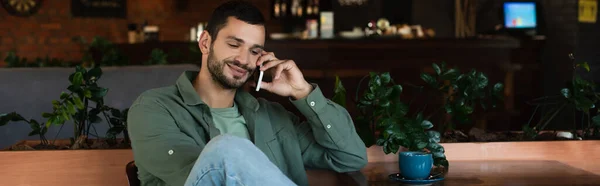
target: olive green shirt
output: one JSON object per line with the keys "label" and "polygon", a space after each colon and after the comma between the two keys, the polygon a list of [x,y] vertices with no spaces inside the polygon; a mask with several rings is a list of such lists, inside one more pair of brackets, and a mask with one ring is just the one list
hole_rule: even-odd
{"label": "olive green shirt", "polygon": [[[358,171],[367,164],[366,146],[356,133],[351,117],[343,107],[326,98],[316,84],[312,84],[314,89],[306,98],[290,101],[308,120],[301,123],[298,117],[288,111],[281,105],[261,98],[257,99],[247,92],[240,89],[236,93],[234,100],[246,123],[251,141],[287,176],[298,185],[308,185],[306,169],[327,169],[339,172]],[[184,184],[200,153],[210,139],[220,134],[220,130],[215,125],[210,109],[201,101],[192,84],[198,72],[187,71],[180,76],[175,85],[146,91],[137,98],[130,108],[127,122],[135,161],[138,168],[138,177],[143,185],[167,185],[180,186]]]}
{"label": "olive green shirt", "polygon": [[210,108],[213,119],[215,126],[219,130],[221,134],[229,134],[250,140],[248,130],[246,125],[245,120],[238,110],[237,104],[234,103],[233,107],[225,108]]}

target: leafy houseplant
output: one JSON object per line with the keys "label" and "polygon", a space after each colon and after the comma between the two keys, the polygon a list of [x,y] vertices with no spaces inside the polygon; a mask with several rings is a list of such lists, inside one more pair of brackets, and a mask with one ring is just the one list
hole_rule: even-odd
{"label": "leafy houseplant", "polygon": [[167,58],[168,56],[165,52],[159,49],[153,49],[150,55],[150,59],[146,62],[146,65],[164,65],[168,64]]}
{"label": "leafy houseplant", "polygon": [[[503,83],[496,83],[493,87],[488,86],[489,82],[487,76],[481,72],[473,70],[463,74],[456,68],[447,68],[445,62],[439,65],[433,63],[434,74],[422,73],[420,78],[426,83],[427,87],[408,84],[404,87],[413,87],[420,94],[428,90],[426,101],[443,100],[442,104],[431,113],[425,114],[427,103],[416,111],[408,112],[416,97],[412,98],[407,104],[399,98],[403,90],[403,86],[395,83],[388,72],[382,73],[372,72],[361,80],[356,91],[355,103],[359,113],[354,119],[359,134],[368,147],[375,144],[383,147],[384,154],[396,153],[402,145],[410,151],[424,151],[432,153],[434,160],[434,165],[448,168],[449,164],[446,158],[444,148],[440,144],[441,132],[452,129],[455,123],[462,124],[469,123],[476,107],[480,106],[485,110],[490,106],[495,107],[497,102],[502,100]],[[333,101],[345,107],[346,103],[346,91],[338,76],[336,80]],[[368,85],[364,93],[359,98],[360,85],[365,78],[369,78]],[[433,120],[438,120],[439,132],[433,129]]]}
{"label": "leafy houseplant", "polygon": [[[62,92],[59,100],[52,100],[53,111],[49,113],[43,113],[42,116],[48,120],[44,124],[32,119],[28,120],[19,114],[15,112],[0,115],[0,126],[6,125],[10,121],[16,122],[23,121],[29,124],[32,130],[28,136],[39,135],[42,146],[55,145],[49,143],[45,135],[49,127],[53,125],[61,125],[61,131],[66,121],[73,121],[74,125],[73,132],[73,138],[71,138],[71,149],[86,148],[91,131],[95,129],[94,124],[101,122],[103,117],[108,124],[110,129],[108,130],[106,142],[113,146],[117,143],[116,136],[122,132],[125,136],[125,142],[129,141],[126,130],[126,118],[127,110],[122,111],[105,105],[103,99],[106,95],[109,89],[98,86],[97,81],[102,77],[102,71],[100,67],[95,67],[89,70],[87,70],[81,66],[77,66],[75,72],[68,77],[71,83],[68,87],[69,92]],[[97,133],[95,137],[99,137]]]}
{"label": "leafy houseplant", "polygon": [[[401,85],[396,85],[392,80],[389,73],[383,73],[379,74],[371,72],[369,76],[370,77],[369,86],[364,95],[357,103],[357,107],[360,111],[360,115],[354,119],[358,128],[359,134],[368,147],[373,145],[373,133],[370,131],[380,130],[378,138],[375,143],[381,146],[386,154],[395,153],[399,150],[400,146],[406,147],[411,151],[421,151],[425,150],[431,152],[434,158],[434,165],[448,168],[449,165],[444,153],[444,148],[438,144],[440,140],[440,132],[429,130],[433,127],[432,123],[424,119],[421,113],[414,117],[407,117],[408,106],[399,99],[403,89]],[[331,100],[345,107],[345,96],[346,92],[339,78],[336,78],[335,95]],[[369,130],[370,125],[374,128]]]}
{"label": "leafy houseplant", "polygon": [[[600,117],[597,113],[600,113],[596,106],[600,100],[600,93],[596,92],[597,86],[596,84],[581,77],[576,71],[579,69],[586,73],[590,72],[590,67],[587,62],[579,63],[576,62],[573,54],[568,55],[572,59],[573,74],[572,79],[568,82],[566,87],[561,89],[559,94],[551,96],[542,97],[529,102],[529,104],[535,106],[535,110],[528,123],[523,126],[523,131],[525,132],[526,136],[532,139],[538,136],[558,114],[566,110],[570,110],[574,113],[578,112],[581,113],[580,126],[577,125],[577,117],[575,113],[573,116],[573,134],[578,135],[577,130],[581,128],[582,132],[581,137],[585,139],[592,138],[600,138]],[[538,122],[532,125],[532,121],[537,112],[541,107],[550,110],[543,114]],[[595,109],[596,110],[596,115],[591,111]]]}
{"label": "leafy houseplant", "polygon": [[[496,83],[492,86],[487,86],[490,85],[488,77],[484,73],[474,70],[474,69],[466,73],[462,73],[456,68],[448,68],[444,62],[439,65],[434,63],[432,66],[434,70],[434,74],[426,73],[422,73],[421,78],[428,86],[430,94],[424,94],[433,97],[441,97],[443,101],[442,106],[436,108],[434,112],[427,116],[426,119],[430,119],[442,113],[446,114],[451,119],[447,119],[443,115],[438,117],[440,121],[439,130],[444,131],[452,130],[456,128],[456,124],[461,125],[467,124],[472,122],[473,115],[478,107],[485,111],[489,109],[489,107],[496,108],[503,99],[504,84],[500,83]],[[419,87],[419,91],[428,90]]]}

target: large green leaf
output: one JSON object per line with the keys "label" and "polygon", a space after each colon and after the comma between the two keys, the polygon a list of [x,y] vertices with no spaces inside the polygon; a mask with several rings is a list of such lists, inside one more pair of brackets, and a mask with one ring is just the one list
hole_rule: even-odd
{"label": "large green leaf", "polygon": [[109,120],[112,125],[123,125],[123,124],[122,120],[121,120],[117,118],[111,117]]}
{"label": "large green leaf", "polygon": [[113,126],[115,127],[111,127],[107,132],[107,134],[115,136],[123,132],[125,128],[124,126]]}
{"label": "large green leaf", "polygon": [[87,74],[90,80],[96,80],[100,79],[100,78],[102,75],[102,69],[98,66],[95,67],[90,70],[89,70]]}
{"label": "large green leaf", "polygon": [[421,73],[421,79],[425,81],[428,84],[432,86],[435,86],[437,82],[436,83],[436,79],[429,74],[425,73]]}
{"label": "large green leaf", "polygon": [[83,93],[84,97],[88,98],[92,98],[92,91],[89,89],[85,89]]}
{"label": "large green leaf", "polygon": [[391,77],[389,72],[384,72],[386,73],[383,73],[380,75],[381,81],[382,84],[385,85],[391,82]]}
{"label": "large green leaf", "polygon": [[[336,103],[343,107],[346,107],[346,91],[339,77],[337,75],[336,77],[336,81],[334,89],[334,95],[332,99],[331,100]],[[112,112],[114,117],[115,114],[114,113],[116,112]]]}
{"label": "large green leaf", "polygon": [[45,126],[48,128],[53,124],[54,124],[57,117],[55,116],[48,118],[47,122],[46,122]]}
{"label": "large green leaf", "polygon": [[52,105],[53,103],[54,108],[59,108],[61,104],[60,103],[58,100],[52,100]]}
{"label": "large green leaf", "polygon": [[395,85],[391,87],[392,90],[389,96],[390,100],[391,99],[399,98],[400,94],[402,93],[403,89],[401,85]]}
{"label": "large green leaf", "polygon": [[434,152],[442,152],[442,153],[444,152],[444,148],[439,144],[436,142],[432,142],[430,141],[427,146],[426,148],[431,151]]}
{"label": "large green leaf", "polygon": [[389,107],[391,103],[388,99],[383,99],[381,100],[379,105],[383,108]]}
{"label": "large green leaf", "polygon": [[77,64],[75,73],[79,72],[80,73],[83,75],[83,73],[86,73],[87,72],[86,69],[79,65],[78,66]]}
{"label": "large green leaf", "polygon": [[428,143],[429,142],[421,141],[417,141],[416,144],[416,148],[420,150],[424,149],[427,145]]}
{"label": "large green leaf", "polygon": [[32,130],[28,135],[28,136],[32,136],[40,134],[40,130]]}
{"label": "large green leaf", "polygon": [[77,108],[81,110],[82,109],[84,109],[84,105],[81,100],[80,98],[76,97],[75,97],[72,99],[75,104],[77,107]]}
{"label": "large green leaf", "polygon": [[60,115],[64,121],[66,121],[70,120],[70,114],[67,113],[66,110],[62,109],[60,111]]}
{"label": "large green leaf", "polygon": [[123,115],[121,111],[117,109],[113,108],[110,108],[110,109],[112,116],[119,118],[121,118]]}
{"label": "large green leaf", "polygon": [[69,100],[65,103],[67,103],[67,109],[68,113],[72,115],[76,113],[76,110],[73,102]]}
{"label": "large green leaf", "polygon": [[83,84],[83,74],[80,72],[76,72],[74,76],[73,75],[72,85],[76,87],[81,86],[79,85]]}
{"label": "large green leaf", "polygon": [[478,72],[477,75],[478,75],[477,78],[477,83],[476,87],[480,89],[481,89],[485,88],[488,84],[488,78],[485,76],[486,75],[480,72]]}
{"label": "large green leaf", "polygon": [[431,130],[429,131],[427,131],[427,132],[429,139],[430,143],[432,142],[439,143],[440,141],[441,136],[439,132]]}
{"label": "large green leaf", "polygon": [[586,62],[582,62],[584,63],[580,63],[575,66],[580,67],[584,68],[587,72],[590,72],[590,67],[588,63]]}
{"label": "large green leaf", "polygon": [[35,120],[31,120],[29,124],[30,124],[30,128],[33,130],[40,130],[40,124]]}
{"label": "large green leaf", "polygon": [[423,120],[421,124],[421,127],[422,125],[423,129],[427,129],[425,130],[433,128],[433,126],[432,122],[431,122],[427,120]]}
{"label": "large green leaf", "polygon": [[371,93],[366,93],[365,95],[365,99],[369,101],[371,101],[375,99],[375,95]]}
{"label": "large green leaf", "polygon": [[595,115],[597,116],[592,117],[592,122],[593,120],[594,125],[600,127],[600,115]]}
{"label": "large green leaf", "polygon": [[64,99],[68,98],[69,94],[68,94],[64,92],[62,92],[60,96],[60,99]]}
{"label": "large green leaf", "polygon": [[69,85],[67,89],[72,92],[74,93],[78,93],[78,92],[82,91],[81,86],[79,86]]}
{"label": "large green leaf", "polygon": [[445,159],[447,158],[435,158],[434,161],[434,165],[437,166],[442,166],[446,168],[450,167],[449,166],[449,162]]}
{"label": "large green leaf", "polygon": [[14,115],[14,111],[13,113],[8,113],[0,114],[0,126],[3,126],[7,124],[11,121]]}
{"label": "large green leaf", "polygon": [[107,94],[108,90],[107,88],[95,87],[90,87],[90,89],[92,93],[92,97],[96,99],[102,98]]}
{"label": "large green leaf", "polygon": [[[380,86],[382,85],[380,76],[378,75],[374,75],[376,76],[372,76],[370,82],[370,86],[373,87],[377,87],[373,89],[375,89]],[[372,88],[371,90],[373,90]]]}
{"label": "large green leaf", "polygon": [[48,129],[47,127],[42,127],[40,133],[40,135],[45,135]]}
{"label": "large green leaf", "polygon": [[561,88],[561,93],[565,98],[569,98],[571,97],[570,90],[567,88],[563,88],[562,90]]}
{"label": "large green leaf", "polygon": [[445,72],[440,75],[440,78],[444,80],[453,80],[457,78],[459,74],[459,73],[458,69],[449,69],[449,70]]}
{"label": "large green leaf", "polygon": [[435,63],[432,64],[434,70],[438,76],[439,75],[441,74],[441,70],[439,66]]}
{"label": "large green leaf", "polygon": [[501,83],[496,83],[493,88],[493,95],[497,96],[498,97],[503,97],[502,94],[503,96],[504,85]]}
{"label": "large green leaf", "polygon": [[397,103],[392,104],[392,106],[388,108],[391,109],[390,112],[392,115],[393,113],[393,117],[401,117],[406,115],[408,111],[408,105],[405,104],[400,102],[395,102]]}
{"label": "large green leaf", "polygon": [[433,157],[436,158],[444,158],[445,160],[446,157],[444,153],[445,152],[433,152]]}

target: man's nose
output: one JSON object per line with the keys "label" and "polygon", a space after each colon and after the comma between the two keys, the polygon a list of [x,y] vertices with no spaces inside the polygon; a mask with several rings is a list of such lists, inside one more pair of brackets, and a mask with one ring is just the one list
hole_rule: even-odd
{"label": "man's nose", "polygon": [[246,65],[250,60],[250,53],[247,51],[243,50],[236,56],[235,60],[236,60],[240,63]]}

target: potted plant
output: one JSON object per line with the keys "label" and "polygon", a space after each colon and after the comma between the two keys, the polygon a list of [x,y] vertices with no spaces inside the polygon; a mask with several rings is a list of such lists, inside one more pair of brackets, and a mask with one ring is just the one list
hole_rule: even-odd
{"label": "potted plant", "polygon": [[[555,95],[542,97],[531,101],[528,104],[536,107],[528,123],[523,126],[523,130],[526,136],[530,139],[535,139],[539,138],[549,124],[560,114],[568,110],[573,113],[571,132],[564,132],[558,135],[561,137],[573,139],[600,139],[600,115],[596,114],[600,112],[596,106],[600,100],[600,93],[596,92],[597,87],[594,82],[587,80],[580,76],[577,72],[579,70],[584,73],[590,73],[590,65],[586,62],[576,62],[574,55],[570,54],[569,56],[572,61],[573,75],[571,79],[563,89]],[[545,109],[550,111],[543,113],[537,123],[532,123],[533,118],[537,115],[540,109]],[[550,133],[554,137],[558,134]],[[579,121],[577,115],[581,115]]]}
{"label": "potted plant", "polygon": [[[477,106],[485,108],[493,107],[502,97],[503,84],[499,83],[489,87],[487,76],[481,72],[473,70],[467,73],[461,74],[457,68],[447,68],[445,63],[438,65],[433,63],[434,74],[422,73],[421,78],[428,86],[420,86],[409,84],[405,86],[395,83],[389,72],[380,73],[372,72],[361,80],[356,91],[355,101],[358,114],[354,119],[359,134],[368,148],[375,144],[381,146],[385,154],[397,153],[402,146],[409,151],[427,152],[433,154],[434,164],[437,168],[449,169],[449,163],[446,158],[444,147],[440,145],[441,133],[451,129],[454,123],[468,123]],[[407,102],[402,101],[400,96],[403,91],[403,87],[413,87],[419,94],[429,88],[433,90],[431,95],[439,99],[434,99],[430,97],[424,98],[428,101],[443,100],[440,106],[430,113],[426,114],[426,106],[422,107],[415,111],[409,112],[414,99]],[[333,101],[346,107],[346,91],[339,77],[336,77]],[[367,86],[363,94],[359,96],[361,82],[369,77]],[[434,119],[438,121],[438,131],[434,130]]]}
{"label": "potted plant", "polygon": [[[126,125],[127,109],[121,110],[110,107],[104,104],[104,98],[108,92],[107,88],[99,87],[98,82],[102,75],[102,69],[97,66],[88,70],[78,65],[74,72],[68,78],[71,83],[67,89],[70,92],[61,92],[60,99],[52,101],[53,111],[48,113],[42,113],[43,118],[48,120],[42,123],[32,119],[27,119],[16,112],[0,114],[0,126],[4,126],[10,122],[18,122],[22,121],[28,124],[32,129],[28,136],[38,135],[41,142],[33,147],[35,149],[58,149],[105,148],[108,146],[115,148],[128,148],[129,140],[126,130]],[[51,142],[44,136],[50,127],[56,125],[60,126],[60,131],[67,121],[72,121],[74,125],[73,131],[73,135],[67,148],[64,144],[55,144],[56,138]],[[93,124],[101,122],[104,119],[110,127],[106,134],[106,138],[91,141],[87,138],[92,135],[96,137],[101,138],[98,134],[91,133],[95,130]],[[117,140],[116,135],[124,133],[124,140]],[[23,148],[13,148],[13,150],[21,149]]]}

